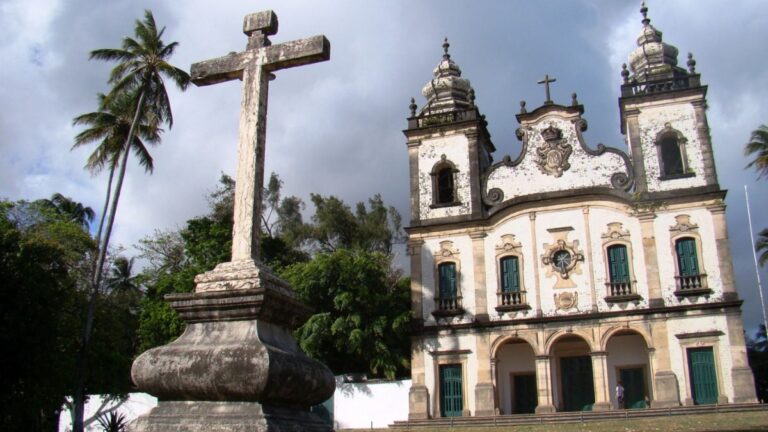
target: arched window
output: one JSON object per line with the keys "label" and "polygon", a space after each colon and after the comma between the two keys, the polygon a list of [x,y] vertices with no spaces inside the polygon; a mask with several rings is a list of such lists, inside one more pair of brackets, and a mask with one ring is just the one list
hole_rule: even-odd
{"label": "arched window", "polygon": [[446,204],[455,202],[454,191],[454,180],[453,169],[449,166],[445,166],[437,172],[437,184],[438,188],[437,197],[437,204]]}
{"label": "arched window", "polygon": [[689,170],[685,145],[687,140],[682,133],[671,127],[668,122],[662,131],[659,132],[656,138],[656,143],[660,169],[660,175],[662,179],[670,177],[675,178],[677,177],[693,175]]}
{"label": "arched window", "polygon": [[442,155],[440,161],[434,165],[430,174],[432,179],[432,199],[433,197],[432,207],[445,207],[459,204],[457,190],[456,177],[458,170],[454,163],[447,159],[445,155]]}

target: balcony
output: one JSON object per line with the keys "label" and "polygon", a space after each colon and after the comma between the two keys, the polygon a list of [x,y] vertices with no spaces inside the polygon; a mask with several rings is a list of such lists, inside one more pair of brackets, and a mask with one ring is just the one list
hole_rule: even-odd
{"label": "balcony", "polygon": [[476,108],[473,108],[462,111],[450,111],[438,113],[425,113],[419,116],[408,118],[408,128],[410,129],[421,128],[472,120],[475,120],[479,118]]}
{"label": "balcony", "polygon": [[634,291],[633,285],[637,282],[612,282],[606,282],[606,290],[607,294],[604,300],[608,303],[616,303],[640,300],[642,297]]}
{"label": "balcony", "polygon": [[675,276],[676,284],[676,288],[675,295],[679,297],[705,295],[711,294],[712,290],[707,287],[707,274],[697,274],[697,275]]}
{"label": "balcony", "polygon": [[531,309],[527,301],[525,291],[507,291],[505,292],[497,292],[497,302],[496,311],[500,313],[512,311]]}
{"label": "balcony", "polygon": [[435,305],[436,309],[431,314],[436,318],[447,317],[461,315],[464,313],[461,296],[453,297],[435,298]]}
{"label": "balcony", "polygon": [[628,83],[621,86],[622,97],[640,96],[673,91],[700,87],[700,76],[697,74],[689,74],[665,79],[649,81],[633,82]]}

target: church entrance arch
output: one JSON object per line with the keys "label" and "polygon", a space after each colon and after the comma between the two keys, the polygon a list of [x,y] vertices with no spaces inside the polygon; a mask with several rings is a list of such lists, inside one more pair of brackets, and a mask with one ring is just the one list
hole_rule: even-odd
{"label": "church entrance arch", "polygon": [[533,414],[538,403],[537,394],[535,356],[533,348],[527,341],[517,338],[513,338],[504,342],[496,351],[495,362],[496,360],[497,406],[501,414]]}
{"label": "church entrance arch", "polygon": [[[651,374],[648,347],[643,336],[631,329],[617,331],[611,335],[606,344],[609,388],[610,399],[613,407],[619,409],[627,409],[646,408],[651,398]],[[620,381],[624,390],[624,402],[622,407],[618,404],[617,386]]]}
{"label": "church entrance arch", "polygon": [[582,337],[571,334],[560,337],[552,346],[550,354],[553,380],[553,392],[559,411],[590,411],[595,402],[594,381],[590,346]]}

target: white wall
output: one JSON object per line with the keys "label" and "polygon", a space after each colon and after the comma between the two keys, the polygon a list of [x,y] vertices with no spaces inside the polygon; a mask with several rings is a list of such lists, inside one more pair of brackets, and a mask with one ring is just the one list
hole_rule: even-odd
{"label": "white wall", "polygon": [[[462,134],[426,139],[422,141],[419,150],[419,158],[418,162],[419,170],[419,213],[422,220],[468,214],[471,212],[469,174],[469,163],[468,144],[466,136]],[[431,171],[434,166],[441,161],[442,155],[446,155],[446,160],[452,162],[458,171],[455,178],[456,198],[462,205],[430,209],[433,202],[433,197]]]}

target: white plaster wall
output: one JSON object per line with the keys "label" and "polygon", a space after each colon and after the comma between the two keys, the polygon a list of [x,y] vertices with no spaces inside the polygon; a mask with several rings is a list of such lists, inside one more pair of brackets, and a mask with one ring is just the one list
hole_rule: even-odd
{"label": "white plaster wall", "polygon": [[468,235],[426,239],[422,249],[422,286],[423,308],[423,318],[426,325],[434,325],[436,321],[432,313],[435,309],[435,303],[434,299],[437,292],[436,270],[437,268],[434,254],[440,251],[440,242],[448,240],[452,241],[454,248],[459,250],[459,278],[458,282],[462,297],[462,304],[465,310],[465,314],[459,317],[454,317],[452,322],[473,322],[475,313],[475,285],[472,246],[471,240]]}
{"label": "white plaster wall", "polygon": [[439,396],[439,379],[438,374],[441,355],[434,355],[433,352],[448,351],[469,351],[465,354],[461,354],[462,359],[466,359],[462,373],[465,408],[470,410],[474,416],[475,410],[475,397],[474,390],[477,383],[477,370],[478,364],[475,350],[476,344],[473,335],[459,335],[441,332],[438,336],[424,339],[425,359],[425,386],[428,388],[432,413],[435,417],[440,417]]}
{"label": "white plaster wall", "polygon": [[[487,309],[492,320],[521,318],[532,317],[537,309],[535,278],[534,274],[537,264],[537,259],[533,255],[533,241],[531,235],[530,220],[527,212],[501,222],[485,237],[485,262],[487,297]],[[496,313],[495,309],[498,305],[497,293],[499,289],[499,263],[496,257],[496,247],[502,244],[501,236],[513,234],[516,241],[520,243],[522,248],[521,277],[522,287],[527,293],[527,300],[532,309],[501,314]]]}
{"label": "white plaster wall", "polygon": [[411,385],[411,380],[358,383],[344,383],[341,377],[337,377],[337,384],[333,399],[334,419],[335,429],[346,428],[384,428],[396,421],[408,419],[408,408],[409,392]]}
{"label": "white plaster wall", "polygon": [[[543,117],[535,124],[531,125],[527,132],[529,137],[526,152],[522,161],[515,167],[500,166],[489,175],[487,185],[487,190],[494,188],[501,189],[504,193],[504,200],[539,193],[603,186],[611,187],[611,177],[614,173],[621,172],[627,173],[623,159],[619,155],[612,153],[605,153],[599,156],[591,156],[582,149],[578,141],[577,134],[574,124],[555,113]],[[560,178],[543,172],[536,163],[537,157],[536,149],[542,146],[545,142],[539,133],[551,125],[563,131],[563,137],[572,146],[572,152],[569,159],[570,167]]]}
{"label": "white plaster wall", "polygon": [[[590,231],[592,243],[592,258],[594,265],[594,274],[596,289],[598,311],[606,311],[631,310],[641,308],[647,308],[649,295],[648,285],[640,223],[637,219],[623,211],[608,207],[590,207],[589,216]],[[629,303],[613,304],[605,302],[605,298],[608,293],[608,289],[605,284],[609,281],[607,254],[602,236],[608,233],[608,224],[616,222],[622,223],[622,230],[627,230],[630,234],[629,240],[631,244],[628,251],[631,257],[632,272],[637,283],[633,287],[642,298],[636,306],[633,302]]]}
{"label": "white plaster wall", "polygon": [[496,366],[497,376],[497,388],[499,392],[499,407],[502,414],[508,414],[512,413],[512,393],[511,373],[529,372],[535,374],[536,370],[535,365],[534,351],[528,343],[508,343],[499,348],[497,355],[497,362]]}
{"label": "white plaster wall", "polygon": [[[419,199],[420,207],[419,212],[421,220],[469,214],[471,211],[469,173],[469,155],[467,138],[463,135],[452,135],[433,138],[423,140],[419,148],[419,158],[418,162],[419,170]],[[454,164],[459,172],[455,175],[457,199],[462,205],[438,208],[429,208],[433,203],[433,198],[431,170],[442,158],[444,154],[446,159]]]}
{"label": "white plaster wall", "polygon": [[[675,216],[689,214],[691,223],[698,225],[697,232],[701,239],[701,247],[702,255],[699,260],[703,263],[701,271],[707,274],[708,287],[714,292],[710,295],[710,301],[721,300],[723,295],[722,281],[719,266],[719,261],[712,216],[708,210],[702,208],[657,212],[657,217],[654,221],[654,228],[658,255],[659,273],[664,301],[668,305],[677,305],[708,302],[703,296],[687,297],[679,299],[674,294],[676,287],[675,277],[676,273],[676,256],[671,236],[670,228],[676,225]],[[731,259],[729,256],[722,259]]]}
{"label": "white plaster wall", "polygon": [[[667,320],[669,353],[672,371],[677,375],[681,402],[691,397],[690,383],[686,379],[687,367],[687,354],[676,335],[683,334],[715,331],[719,331],[724,334],[717,337],[718,345],[713,348],[717,372],[721,379],[718,383],[718,394],[727,396],[731,402],[734,394],[731,374],[732,360],[729,347],[730,343],[728,336],[727,321],[724,315],[717,316],[694,316]],[[699,346],[712,346],[707,343]]]}
{"label": "white plaster wall", "polygon": [[[694,107],[689,103],[679,103],[675,104],[663,103],[657,105],[642,107],[638,119],[641,146],[644,156],[648,190],[651,192],[702,186],[706,184],[704,176],[704,168],[701,144],[696,131],[696,121]],[[666,123],[683,134],[687,140],[685,147],[687,158],[687,166],[697,175],[693,177],[660,181],[660,166],[656,143],[656,137],[659,132],[664,129]]]}
{"label": "white plaster wall", "polygon": [[[538,212],[536,219],[536,235],[538,254],[535,258],[540,280],[541,300],[541,308],[544,316],[564,315],[578,313],[590,312],[592,302],[589,272],[589,265],[586,247],[585,225],[581,208],[558,211]],[[552,267],[543,265],[540,258],[546,251],[545,245],[555,243],[555,237],[546,230],[564,227],[572,227],[573,231],[569,232],[567,238],[568,243],[578,240],[578,248],[585,256],[585,260],[579,263],[580,272],[570,272],[569,278],[576,286],[572,288],[554,288],[558,278],[554,273],[554,269],[549,277],[547,275]],[[558,310],[555,306],[554,295],[568,291],[578,293],[578,307],[567,310]]]}
{"label": "white plaster wall", "polygon": [[643,337],[634,333],[633,335],[620,335],[612,337],[608,342],[606,351],[608,352],[607,361],[609,393],[611,403],[613,407],[618,407],[616,390],[619,374],[618,367],[633,367],[642,366],[644,369],[645,386],[646,396],[650,398],[652,394],[652,379],[651,370],[649,366],[649,358],[647,346]]}

